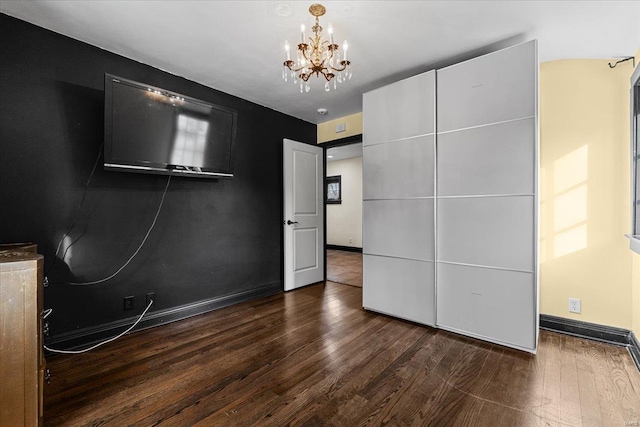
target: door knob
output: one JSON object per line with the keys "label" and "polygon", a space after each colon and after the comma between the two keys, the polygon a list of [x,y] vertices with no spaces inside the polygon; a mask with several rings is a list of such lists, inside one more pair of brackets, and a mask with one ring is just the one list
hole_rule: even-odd
{"label": "door knob", "polygon": [[286,224],[288,225],[297,224],[299,223],[296,221],[287,220]]}

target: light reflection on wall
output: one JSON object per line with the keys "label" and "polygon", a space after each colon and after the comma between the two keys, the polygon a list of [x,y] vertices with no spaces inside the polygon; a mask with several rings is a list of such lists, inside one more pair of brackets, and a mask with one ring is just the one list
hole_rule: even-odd
{"label": "light reflection on wall", "polygon": [[176,165],[193,166],[200,167],[204,166],[204,159],[206,147],[206,142],[208,138],[209,123],[205,120],[201,120],[184,114],[179,114],[177,117],[176,134],[174,139],[171,158],[171,163]]}
{"label": "light reflection on wall", "polygon": [[[73,247],[69,247],[74,243],[72,239],[69,235],[65,235],[62,244],[60,248],[59,255],[62,261],[66,262],[66,264],[70,267],[72,266],[71,263],[73,256]],[[61,257],[64,256],[64,258]]]}
{"label": "light reflection on wall", "polygon": [[[545,262],[548,258],[555,259],[573,253],[586,248],[588,244],[588,189],[587,185],[588,175],[588,146],[585,145],[554,161],[551,171],[541,168],[541,185],[547,195],[545,199],[540,201],[541,219],[552,220],[551,224],[541,224],[540,241],[541,239],[540,261]],[[547,180],[550,180],[551,186],[547,186]]]}

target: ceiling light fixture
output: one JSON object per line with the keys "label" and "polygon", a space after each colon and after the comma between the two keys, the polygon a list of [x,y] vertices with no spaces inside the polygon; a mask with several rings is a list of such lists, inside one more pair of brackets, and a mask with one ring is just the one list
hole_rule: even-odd
{"label": "ceiling light fixture", "polygon": [[351,79],[352,74],[350,63],[347,59],[348,44],[346,39],[343,44],[344,53],[341,60],[338,44],[334,43],[333,27],[329,24],[327,31],[329,35],[329,40],[323,39],[322,28],[319,23],[319,17],[326,13],[325,7],[320,4],[314,4],[309,7],[310,14],[315,16],[315,25],[311,28],[314,34],[309,39],[310,43],[306,43],[305,28],[304,24],[301,25],[301,42],[298,46],[296,60],[291,60],[290,44],[285,40],[286,60],[283,65],[282,78],[286,83],[290,77],[294,84],[300,84],[300,92],[309,92],[310,88],[308,80],[314,74],[318,77],[322,76],[326,79],[325,86],[325,91],[331,91],[330,82],[333,81],[333,89],[337,89],[337,83],[341,83]]}

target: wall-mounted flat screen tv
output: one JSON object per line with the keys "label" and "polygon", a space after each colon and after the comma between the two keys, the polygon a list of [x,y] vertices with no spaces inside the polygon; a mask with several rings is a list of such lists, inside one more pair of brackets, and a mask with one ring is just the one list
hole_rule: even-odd
{"label": "wall-mounted flat screen tv", "polygon": [[111,75],[105,73],[105,129],[104,162],[105,169],[135,172],[215,178],[233,176],[233,151],[236,133],[237,112],[226,108],[163,89]]}

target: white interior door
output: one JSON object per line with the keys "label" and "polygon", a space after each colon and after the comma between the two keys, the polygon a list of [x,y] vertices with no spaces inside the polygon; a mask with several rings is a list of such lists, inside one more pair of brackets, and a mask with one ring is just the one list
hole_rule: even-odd
{"label": "white interior door", "polygon": [[283,145],[284,203],[284,241],[285,261],[284,290],[286,291],[324,280],[324,233],[323,148],[285,139]]}

